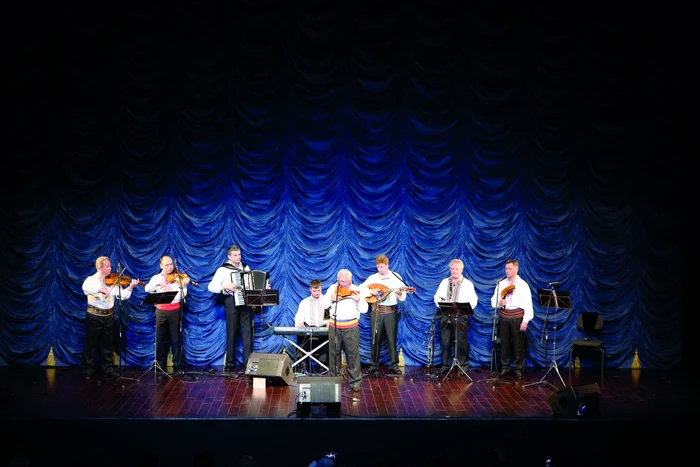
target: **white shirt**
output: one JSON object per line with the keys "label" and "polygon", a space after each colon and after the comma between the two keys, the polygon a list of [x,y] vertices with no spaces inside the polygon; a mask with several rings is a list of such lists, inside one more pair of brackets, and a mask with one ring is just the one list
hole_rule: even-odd
{"label": "white shirt", "polygon": [[321,305],[322,296],[315,300],[312,296],[308,296],[299,303],[297,311],[294,320],[296,327],[303,327],[305,324],[311,326],[323,326],[327,325],[328,320],[324,320],[325,309]]}
{"label": "white shirt", "polygon": [[[478,297],[475,291],[475,288],[472,282],[462,276],[458,281],[460,282],[459,289],[456,297],[450,297],[449,288],[450,282],[453,280],[451,276],[442,280],[434,296],[434,302],[437,308],[439,302],[449,301],[461,303],[469,302],[473,311],[478,303]],[[453,286],[453,292],[455,289]]]}
{"label": "white shirt", "polygon": [[[222,289],[222,285],[226,283],[237,283],[235,278],[237,271],[226,266],[221,266],[216,271],[211,281],[208,285],[208,290],[212,293],[218,294],[219,293],[223,293],[226,295],[233,295],[235,298],[235,305],[238,306],[245,305],[245,300],[242,293],[242,289],[239,288],[236,293],[232,293],[231,291]],[[244,271],[249,272],[250,270],[248,265],[243,266],[243,263],[241,263],[242,270],[239,266],[238,271]],[[225,263],[235,267],[232,263],[228,262]]]}
{"label": "white shirt", "polygon": [[114,304],[114,296],[123,300],[128,300],[133,290],[128,287],[121,287],[116,283],[109,287],[109,295],[105,295],[101,291],[103,285],[102,278],[99,272],[85,278],[82,287],[83,291],[87,297],[88,304],[97,308],[108,310],[113,308]]}
{"label": "white shirt", "polygon": [[[516,276],[513,283],[515,285],[515,289],[510,293],[510,299],[508,304],[506,305],[506,309],[512,309],[521,308],[524,310],[523,323],[527,323],[533,318],[534,314],[531,292],[529,285],[522,279],[518,276]],[[509,279],[501,280],[495,289],[491,299],[491,304],[494,308],[498,307],[499,295],[502,290],[509,285],[511,285]]]}

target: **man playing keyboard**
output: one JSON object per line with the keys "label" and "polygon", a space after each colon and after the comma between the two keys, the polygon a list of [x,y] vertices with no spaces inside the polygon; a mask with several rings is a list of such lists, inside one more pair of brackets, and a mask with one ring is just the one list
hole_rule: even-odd
{"label": "man playing keyboard", "polygon": [[[315,279],[310,282],[309,286],[310,296],[302,299],[298,306],[294,321],[297,328],[312,327],[328,327],[327,311],[321,306],[322,286],[321,281]],[[310,334],[304,333],[297,335],[297,344],[308,352],[317,347],[328,340],[328,334]],[[324,345],[311,355],[327,366],[328,360],[328,346]],[[312,359],[308,359],[298,364],[297,371],[307,373],[306,368],[306,362],[308,361],[310,366],[309,370],[312,370],[315,363]]]}

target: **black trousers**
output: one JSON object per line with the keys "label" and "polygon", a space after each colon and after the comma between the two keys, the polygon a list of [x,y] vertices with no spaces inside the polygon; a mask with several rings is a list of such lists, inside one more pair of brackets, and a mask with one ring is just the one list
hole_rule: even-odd
{"label": "black trousers", "polygon": [[442,367],[449,367],[452,363],[455,356],[454,352],[455,346],[455,334],[456,336],[456,354],[457,362],[463,367],[469,366],[468,317],[464,316],[454,317],[455,316],[442,315],[440,318],[441,342],[442,346]]}
{"label": "black trousers", "polygon": [[234,296],[227,296],[224,301],[224,307],[226,318],[227,333],[226,354],[225,366],[236,366],[235,352],[236,346],[236,337],[240,333],[242,344],[242,352],[243,360],[242,365],[246,365],[253,349],[253,311],[251,307],[245,305],[239,306],[235,306]]}
{"label": "black trousers", "polygon": [[166,370],[168,352],[172,351],[172,360],[173,368],[176,369],[181,366],[181,344],[180,321],[181,314],[180,310],[166,311],[156,309],[156,359],[163,370]]}
{"label": "black trousers", "polygon": [[99,357],[99,363],[102,369],[103,373],[108,374],[114,371],[112,364],[113,344],[114,314],[104,315],[96,315],[86,311],[84,345],[81,365],[84,374],[89,375],[94,374],[95,367],[94,363],[95,349],[97,349]]}
{"label": "black trousers", "polygon": [[514,359],[513,364],[513,369],[518,370],[522,372],[524,366],[525,350],[525,333],[519,330],[523,319],[522,317],[514,318],[505,318],[501,315],[499,324],[500,340],[500,352],[501,366],[502,370],[508,369],[512,358]]}
{"label": "black trousers", "polygon": [[397,341],[398,312],[382,313],[378,313],[372,310],[371,315],[371,327],[373,339],[371,353],[371,366],[375,367],[379,367],[379,357],[381,346],[382,337],[386,335],[386,340],[390,355],[390,367],[397,367],[399,362],[398,360]]}

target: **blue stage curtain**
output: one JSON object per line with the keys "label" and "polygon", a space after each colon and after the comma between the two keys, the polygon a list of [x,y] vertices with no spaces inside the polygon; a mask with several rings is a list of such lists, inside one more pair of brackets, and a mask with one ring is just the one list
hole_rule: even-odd
{"label": "blue stage curtain", "polygon": [[[520,274],[532,288],[536,316],[527,330],[529,364],[546,366],[554,355],[565,366],[580,311],[600,311],[605,319],[606,366],[629,367],[637,350],[644,367],[669,369],[681,363],[683,321],[681,283],[684,223],[675,203],[679,155],[674,151],[679,122],[669,109],[676,105],[678,70],[670,26],[648,35],[642,22],[662,22],[649,7],[634,5],[638,13],[620,16],[612,10],[584,12],[572,7],[501,10],[460,2],[310,2],[152,2],[116,6],[113,14],[62,4],[62,22],[16,37],[17,50],[7,69],[19,107],[9,128],[3,183],[0,271],[0,359],[11,365],[44,364],[52,348],[58,365],[77,365],[81,359],[85,299],[80,286],[99,255],[107,255],[129,275],[146,281],[157,272],[160,255],[170,254],[200,287],[191,287],[184,308],[184,358],[191,365],[221,365],[225,350],[225,321],[222,306],[206,288],[230,244],[241,245],[244,262],[268,273],[281,302],[255,314],[255,352],[295,351],[272,327],[293,325],[293,316],[312,279],[321,279],[325,291],[341,268],[351,269],[358,284],[375,271],[374,257],[387,253],[391,268],[416,290],[400,307],[399,341],[407,365],[440,365],[439,329],[432,362],[428,353],[434,294],[453,257],[465,261],[464,275],[475,284],[479,300],[468,329],[473,365],[490,366],[493,313],[489,299],[509,257],[520,261]],[[140,304],[146,294],[141,287],[118,310],[126,337],[125,364],[147,367],[154,357],[154,312]],[[554,280],[572,296],[573,308],[551,310],[537,304],[537,291]],[[370,362],[370,326],[368,314],[360,319],[362,363]],[[15,5],[17,21],[58,13],[46,4],[37,10]]]}

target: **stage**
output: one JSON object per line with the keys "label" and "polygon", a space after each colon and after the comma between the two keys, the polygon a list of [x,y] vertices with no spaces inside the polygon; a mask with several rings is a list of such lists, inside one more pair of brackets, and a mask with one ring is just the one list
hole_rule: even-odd
{"label": "stage", "polygon": [[[272,378],[257,379],[267,387],[255,389],[251,375],[223,373],[222,368],[198,368],[168,377],[158,372],[141,368],[121,368],[121,380],[83,379],[79,367],[4,367],[0,368],[3,394],[0,403],[3,437],[2,459],[6,465],[13,456],[27,456],[33,466],[63,463],[84,465],[146,465],[191,466],[196,465],[237,466],[241,456],[252,455],[258,467],[276,465],[307,466],[327,453],[336,454],[335,465],[358,466],[544,465],[548,455],[552,465],[635,465],[661,453],[669,464],[681,453],[671,448],[685,432],[685,422],[694,420],[699,408],[689,380],[672,372],[642,369],[606,369],[602,377],[599,370],[558,368],[565,385],[557,373],[546,368],[528,369],[523,380],[508,378],[495,380],[487,368],[468,369],[466,376],[455,367],[446,379],[431,368],[405,367],[404,375],[364,378],[361,392],[352,392],[343,378],[337,395],[312,404],[314,416],[299,414],[298,374],[288,381]],[[311,376],[310,381],[322,384],[324,376]]]}

